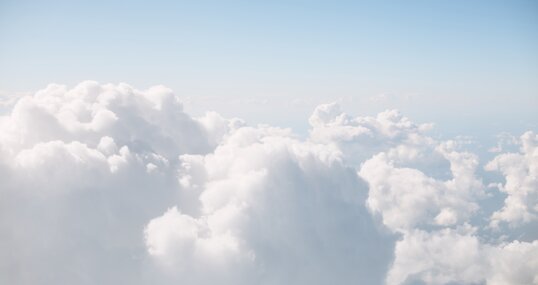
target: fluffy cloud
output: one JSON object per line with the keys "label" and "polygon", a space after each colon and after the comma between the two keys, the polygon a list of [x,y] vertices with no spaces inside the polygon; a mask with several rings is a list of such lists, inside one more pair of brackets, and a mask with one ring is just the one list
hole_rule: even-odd
{"label": "fluffy cloud", "polygon": [[481,161],[456,141],[439,141],[427,135],[432,124],[416,124],[393,109],[371,117],[353,117],[342,112],[337,104],[319,105],[310,118],[311,129],[309,138],[301,139],[290,130],[266,126],[249,126],[240,119],[227,119],[212,111],[197,119],[184,112],[178,96],[162,85],[140,91],[126,84],[100,84],[88,81],[71,88],[56,84],[6,105],[7,111],[0,120],[0,283],[15,284],[99,283],[160,284],[415,284],[487,283],[492,284],[538,284],[538,244],[532,232],[520,241],[505,228],[488,226],[505,222],[527,231],[521,224],[532,225],[536,215],[536,154],[537,136],[530,132],[521,136],[521,153],[498,154],[485,168],[503,174],[505,181],[498,181],[499,188],[507,197],[502,208],[484,214],[481,203],[489,197],[480,175]]}
{"label": "fluffy cloud", "polygon": [[534,221],[538,218],[538,136],[532,132],[527,132],[520,137],[521,148],[519,153],[507,153],[498,155],[486,165],[486,169],[492,171],[500,171],[503,175],[506,183],[497,185],[501,191],[507,194],[503,208],[495,212],[492,216],[492,225],[496,227],[502,222],[507,222],[511,225],[515,226]]}
{"label": "fluffy cloud", "polygon": [[[436,179],[423,173],[420,168],[429,166],[423,162],[412,168],[400,166],[409,163],[409,156],[406,152],[391,150],[377,154],[362,164],[359,174],[370,186],[367,204],[372,213],[380,215],[383,224],[394,231],[401,233],[402,237],[397,243],[394,254],[395,258],[386,280],[387,284],[481,284],[537,284],[538,241],[524,242],[516,240],[505,242],[500,232],[489,232],[487,224],[482,223],[474,217],[480,209],[480,202],[485,196],[484,187],[476,174],[478,165],[477,157],[472,154],[455,150],[457,146],[453,141],[439,143],[434,150],[450,163],[450,176],[447,180]],[[421,153],[429,153],[426,145]],[[497,211],[490,221],[495,222]],[[496,234],[497,238],[486,241]],[[527,203],[526,198],[521,199]]]}
{"label": "fluffy cloud", "polygon": [[142,231],[149,220],[163,212],[179,196],[177,174],[178,155],[185,153],[206,153],[212,151],[220,137],[229,127],[226,120],[211,115],[197,120],[184,113],[178,99],[170,90],[163,87],[154,87],[142,92],[125,84],[113,85],[100,85],[94,82],[84,82],[71,89],[58,85],[51,85],[33,95],[20,98],[7,115],[0,117],[0,176],[2,181],[0,207],[0,226],[3,237],[0,247],[3,253],[0,262],[2,283],[31,284],[54,284],[61,280],[67,283],[112,283],[117,280],[136,284],[141,277],[127,272],[140,270],[146,255]]}
{"label": "fluffy cloud", "polygon": [[433,284],[479,284],[484,283],[492,285],[512,284],[516,285],[533,284],[538,284],[538,241],[530,242],[515,241],[496,245],[484,244],[476,234],[475,229],[467,227],[456,229],[446,229],[439,231],[429,232],[417,230],[407,234],[397,245],[395,251],[395,260],[387,279],[387,284],[414,284],[418,283]]}
{"label": "fluffy cloud", "polygon": [[483,264],[484,258],[480,243],[476,237],[471,235],[459,233],[450,229],[446,229],[439,232],[429,233],[425,231],[415,230],[406,234],[402,240],[398,242],[395,252],[396,257],[392,268],[388,275],[387,284],[393,284],[412,283],[412,281],[422,281],[428,284],[446,284],[451,282],[456,283],[468,284],[479,283],[485,275],[486,271]]}
{"label": "fluffy cloud", "polygon": [[[418,168],[401,167],[397,165],[409,159],[408,149],[403,151],[392,149],[387,152],[382,152],[364,162],[358,174],[369,183],[370,189],[368,200],[368,205],[372,212],[380,214],[385,225],[394,230],[403,231],[416,228],[421,225],[428,225],[448,226],[458,224],[469,220],[470,216],[479,208],[476,200],[483,195],[483,187],[481,181],[475,177],[475,172],[478,165],[477,157],[469,153],[459,152],[453,149],[454,142],[447,142],[439,145],[433,150],[445,159],[450,163],[450,179],[444,180],[436,179],[425,174]],[[432,150],[413,150],[425,153]]]}
{"label": "fluffy cloud", "polygon": [[[343,113],[335,103],[318,106],[311,117],[311,140],[337,146],[344,153],[344,157],[358,168],[358,173],[369,185],[367,207],[374,216],[379,216],[383,225],[401,236],[394,250],[394,260],[385,280],[386,284],[538,284],[538,271],[536,250],[537,241],[505,240],[515,235],[497,229],[493,231],[483,219],[487,219],[495,226],[500,220],[523,223],[533,221],[535,216],[536,197],[536,153],[537,137],[530,131],[521,137],[521,153],[500,154],[485,166],[487,170],[498,170],[505,176],[506,184],[500,184],[499,189],[508,195],[504,207],[489,218],[482,213],[481,204],[489,196],[479,174],[479,156],[464,150],[464,144],[457,141],[438,141],[428,136],[429,124],[417,125],[395,111],[386,111],[374,117],[353,117]],[[519,233],[527,239],[533,239],[537,237],[532,230],[525,228]]]}
{"label": "fluffy cloud", "polygon": [[430,140],[422,134],[433,128],[431,124],[415,124],[396,110],[388,110],[379,114],[375,117],[353,117],[343,112],[337,103],[318,105],[309,119],[311,127],[310,134],[310,139],[313,141],[326,144],[336,144],[346,155],[346,159],[354,164],[358,164],[364,160],[369,158],[374,154],[392,147],[403,145],[412,146],[416,144],[420,144],[429,143],[422,140]]}
{"label": "fluffy cloud", "polygon": [[[343,165],[342,154],[336,148],[299,141],[291,137],[288,131],[270,128],[251,128],[245,127],[231,134],[211,153],[205,156],[182,156],[182,170],[179,178],[188,191],[199,192],[199,208],[192,210],[190,215],[181,213],[174,208],[149,223],[146,229],[146,243],[152,256],[179,268],[187,266],[194,260],[207,266],[203,270],[219,277],[220,282],[236,283],[238,279],[223,275],[222,264],[226,264],[228,269],[223,272],[242,270],[242,278],[261,284],[326,284],[336,279],[345,284],[359,281],[367,283],[381,283],[392,254],[392,238],[378,230],[364,207],[367,189],[356,175],[354,169]],[[201,273],[202,279],[194,279],[197,284],[209,281]],[[215,260],[224,260],[215,265]]]}

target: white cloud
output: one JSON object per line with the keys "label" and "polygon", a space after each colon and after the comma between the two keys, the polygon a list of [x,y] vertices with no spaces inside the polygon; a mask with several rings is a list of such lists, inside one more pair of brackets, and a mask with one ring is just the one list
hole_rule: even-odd
{"label": "white cloud", "polygon": [[428,284],[438,284],[457,283],[466,284],[479,283],[487,273],[483,263],[485,259],[482,252],[480,243],[476,236],[459,233],[455,231],[447,229],[439,232],[429,233],[425,231],[415,230],[405,234],[404,238],[398,242],[395,251],[395,261],[388,275],[387,284],[400,284],[412,281],[422,281]]}
{"label": "white cloud", "polygon": [[340,149],[345,152],[347,160],[357,164],[377,153],[390,147],[394,147],[403,144],[412,145],[418,143],[423,144],[418,140],[427,139],[422,134],[432,128],[432,124],[416,124],[400,114],[397,110],[388,110],[378,114],[376,117],[353,117],[343,112],[337,103],[319,105],[314,111],[309,120],[311,126],[310,137],[311,141],[327,144],[337,144]]}
{"label": "white cloud", "polygon": [[[431,225],[448,226],[468,221],[470,217],[479,207],[476,201],[483,193],[483,186],[480,180],[474,176],[478,164],[477,157],[473,154],[455,151],[454,142],[450,141],[435,145],[429,143],[421,146],[415,145],[414,147],[400,146],[375,155],[364,163],[360,169],[359,174],[370,186],[368,205],[373,212],[381,215],[384,224],[394,230],[404,232],[418,227]],[[399,166],[409,164],[414,160],[422,161],[421,154],[433,153],[448,161],[450,166],[450,178],[444,180],[432,178],[418,169],[432,167],[430,163],[423,163],[419,167],[415,162],[415,168]]]}
{"label": "white cloud", "polygon": [[[227,128],[226,124],[215,125],[209,130],[201,120],[192,118],[183,112],[177,97],[164,87],[151,88],[147,91],[139,91],[125,84],[113,85],[100,85],[94,82],[84,82],[71,89],[58,85],[51,85],[32,96],[23,97],[15,103],[11,112],[0,118],[0,177],[2,182],[0,208],[0,228],[4,238],[0,245],[1,283],[20,284],[56,284],[60,281],[70,283],[111,283],[120,280],[138,283],[148,269],[140,270],[146,255],[142,231],[147,222],[172,204],[178,196],[177,166],[179,153],[206,153],[212,151],[220,134],[225,133],[218,127]],[[125,270],[139,272],[126,275]]]}
{"label": "white cloud", "polygon": [[510,243],[506,243],[496,247],[488,248],[486,260],[491,264],[487,276],[487,282],[491,285],[514,284],[538,284],[538,241],[526,242],[514,241]]}
{"label": "white cloud", "polygon": [[[197,251],[196,246],[211,246],[222,259],[241,260],[242,267],[231,269],[252,268],[243,274],[262,284],[296,283],[301,284],[325,284],[333,280],[349,283],[360,281],[371,283],[381,283],[391,255],[392,244],[391,237],[378,231],[363,205],[367,190],[355,174],[354,170],[343,165],[341,154],[336,148],[299,141],[291,137],[288,131],[271,128],[250,128],[246,127],[233,132],[214,152],[205,156],[182,156],[183,168],[179,179],[188,187],[185,191],[199,191],[200,208],[189,216],[172,210],[178,224],[186,224],[189,234],[185,236],[167,227],[160,228],[156,226],[170,220],[171,210],[152,221],[146,229],[146,241],[149,251],[161,261],[184,257],[176,263],[178,267],[194,259],[176,254],[175,250],[161,250],[175,246],[182,247],[187,243],[197,245],[189,249]],[[203,255],[201,262],[205,264],[214,259],[213,255]]]}
{"label": "white cloud", "polygon": [[[308,139],[301,139],[290,130],[266,126],[249,126],[241,119],[227,119],[212,111],[196,119],[184,112],[179,97],[166,87],[160,86],[138,90],[126,84],[99,84],[88,80],[72,88],[56,84],[6,105],[11,110],[0,118],[0,283],[19,284],[97,283],[102,284],[216,284],[397,284],[419,282],[434,284],[460,283],[525,284],[537,283],[537,243],[532,233],[519,240],[503,228],[492,230],[479,221],[484,195],[479,158],[454,141],[440,141],[426,135],[431,124],[416,124],[395,110],[383,112],[374,117],[353,117],[342,112],[336,103],[318,106],[309,120],[312,127]],[[500,171],[507,179],[500,189],[508,195],[504,207],[493,214],[491,222],[529,223],[536,214],[536,135],[528,132],[521,137],[521,153],[499,154],[486,168]]]}
{"label": "white cloud", "polygon": [[430,232],[415,230],[406,234],[402,240],[398,242],[395,251],[395,260],[392,268],[388,274],[387,284],[407,284],[420,281],[429,284],[478,284],[485,283],[491,285],[512,284],[516,285],[533,284],[538,284],[538,241],[530,242],[521,242],[517,241],[495,245],[483,243],[472,228],[465,227],[455,230],[447,229],[439,231]]}
{"label": "white cloud", "polygon": [[505,184],[499,184],[499,190],[507,194],[503,208],[493,214],[491,218],[491,222],[492,226],[497,227],[500,222],[506,222],[513,226],[516,226],[536,220],[538,217],[538,136],[532,132],[527,132],[520,137],[521,148],[519,153],[506,153],[498,155],[486,165],[486,170],[501,172],[505,179]]}

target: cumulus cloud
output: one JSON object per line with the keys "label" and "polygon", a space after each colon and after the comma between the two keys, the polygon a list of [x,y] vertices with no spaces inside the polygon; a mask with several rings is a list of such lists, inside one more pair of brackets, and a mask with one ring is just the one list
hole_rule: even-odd
{"label": "cumulus cloud", "polygon": [[538,284],[538,241],[530,242],[524,242],[516,241],[494,245],[481,242],[480,237],[476,235],[475,229],[466,227],[455,229],[445,229],[438,231],[429,232],[417,230],[407,234],[397,245],[395,251],[396,258],[387,278],[387,284],[414,284],[418,283],[433,284],[480,284],[484,283],[492,285],[511,284]]}
{"label": "cumulus cloud", "polygon": [[177,176],[178,155],[186,153],[206,153],[212,151],[220,137],[228,127],[226,120],[211,115],[198,119],[185,114],[178,99],[168,88],[154,87],[144,91],[137,90],[125,84],[113,85],[101,85],[95,82],[84,82],[71,89],[53,84],[33,95],[19,99],[8,114],[0,118],[0,175],[2,179],[0,210],[0,224],[4,238],[0,246],[4,254],[0,261],[3,283],[30,284],[54,284],[60,280],[70,283],[112,283],[113,279],[136,283],[139,279],[136,273],[129,275],[125,273],[141,266],[146,253],[142,231],[149,220],[163,212],[179,196]]}
{"label": "cumulus cloud", "polygon": [[486,170],[501,172],[505,179],[505,182],[498,185],[499,190],[507,194],[503,208],[493,214],[491,218],[491,224],[496,227],[501,222],[506,222],[513,226],[515,226],[534,221],[538,218],[538,135],[530,131],[523,134],[520,138],[520,142],[521,148],[519,153],[506,153],[498,155],[486,165]]}
{"label": "cumulus cloud", "polygon": [[471,215],[479,208],[476,200],[483,195],[483,189],[482,182],[476,178],[475,173],[478,164],[477,157],[472,154],[453,150],[454,141],[439,144],[434,150],[411,150],[425,153],[429,151],[435,151],[449,162],[451,177],[446,180],[436,179],[425,174],[420,169],[398,166],[401,162],[409,159],[409,149],[397,150],[391,149],[387,152],[381,152],[365,162],[358,173],[370,186],[368,205],[372,212],[380,214],[385,225],[394,230],[403,231],[416,228],[422,225],[429,225],[448,226],[468,221]]}
{"label": "cumulus cloud", "polygon": [[330,103],[317,106],[309,119],[311,127],[310,134],[310,139],[316,142],[328,144],[335,144],[346,153],[347,160],[357,164],[375,154],[388,148],[403,145],[412,145],[425,143],[420,140],[427,139],[423,134],[432,128],[432,124],[416,124],[396,110],[388,110],[380,113],[376,116],[353,117],[343,112],[337,103]]}
{"label": "cumulus cloud", "polygon": [[538,241],[530,233],[524,241],[506,233],[510,228],[491,226],[506,223],[517,226],[533,224],[537,212],[536,155],[537,136],[531,131],[520,137],[520,153],[501,153],[485,166],[487,170],[497,171],[506,179],[495,184],[506,197],[503,207],[485,215],[481,205],[489,194],[479,173],[484,163],[457,141],[441,141],[427,135],[433,125],[415,123],[393,109],[374,116],[354,117],[343,112],[336,103],[317,106],[310,118],[310,135],[303,140],[288,129],[266,126],[251,126],[239,119],[227,119],[212,111],[195,118],[184,111],[179,97],[166,87],[160,86],[138,90],[126,84],[104,84],[88,81],[71,88],[55,84],[6,105],[7,111],[0,119],[0,283],[13,284],[118,284],[417,284],[538,284]]}
{"label": "cumulus cloud", "polygon": [[[521,137],[521,152],[500,154],[485,166],[487,170],[498,170],[504,175],[506,182],[498,185],[501,191],[508,194],[504,207],[490,217],[484,216],[480,204],[489,196],[479,174],[480,162],[478,156],[463,149],[466,143],[459,140],[439,141],[428,136],[429,124],[415,124],[395,111],[386,111],[374,117],[353,117],[345,114],[336,103],[318,106],[309,120],[312,126],[311,140],[337,146],[344,153],[344,157],[357,167],[358,174],[370,186],[366,204],[372,215],[379,217],[382,224],[400,236],[395,248],[393,262],[385,280],[387,284],[537,284],[536,241],[506,240],[510,232],[496,230],[492,232],[487,223],[496,224],[504,217],[504,221],[523,222],[533,221],[536,201],[532,194],[537,191],[535,167],[536,137],[531,131]],[[535,232],[526,228],[520,233],[528,239],[536,239]],[[512,258],[517,255],[525,255],[528,259],[516,260]]]}
{"label": "cumulus cloud", "polygon": [[[241,277],[259,284],[326,284],[335,279],[347,284],[359,281],[370,283],[381,283],[391,257],[393,244],[391,236],[378,230],[364,207],[367,189],[356,175],[354,169],[342,164],[342,154],[336,148],[300,141],[291,137],[289,131],[264,127],[258,128],[245,127],[231,134],[210,154],[203,156],[182,156],[183,166],[179,180],[184,181],[185,191],[199,191],[199,208],[191,214],[180,213],[174,208],[149,223],[146,229],[146,243],[152,256],[179,267],[195,260],[207,266],[203,271],[218,272],[222,264],[227,264],[228,272],[243,269]],[[195,279],[197,284],[207,282],[203,274],[201,279]],[[229,260],[218,264],[211,264],[216,260]],[[175,222],[176,227],[164,226]],[[226,276],[218,279],[226,281]]]}

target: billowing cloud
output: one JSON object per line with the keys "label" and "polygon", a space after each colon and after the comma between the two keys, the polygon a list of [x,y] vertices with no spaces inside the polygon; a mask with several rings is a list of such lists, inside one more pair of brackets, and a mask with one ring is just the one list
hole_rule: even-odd
{"label": "billowing cloud", "polygon": [[357,164],[379,152],[395,146],[404,145],[411,146],[417,144],[429,143],[422,140],[430,140],[422,134],[433,128],[431,124],[416,124],[396,110],[388,110],[380,113],[375,117],[368,116],[362,117],[353,117],[343,112],[337,103],[318,105],[309,119],[311,127],[310,134],[310,139],[313,141],[326,144],[336,144],[341,150],[345,152],[347,160]]}
{"label": "billowing cloud", "polygon": [[486,169],[492,171],[498,171],[502,173],[505,179],[504,184],[497,185],[501,191],[507,194],[503,208],[493,214],[491,222],[493,226],[497,226],[501,222],[507,222],[514,226],[538,220],[538,135],[529,131],[522,135],[520,139],[521,148],[519,153],[506,153],[498,155],[486,165]]}
{"label": "billowing cloud", "polygon": [[[496,225],[502,220],[516,225],[534,220],[537,201],[533,195],[538,189],[536,182],[536,135],[529,131],[520,138],[521,152],[500,154],[485,166],[487,170],[499,170],[507,182],[499,184],[499,189],[508,195],[503,208],[485,217],[480,204],[490,196],[479,174],[480,162],[478,156],[463,149],[464,145],[456,140],[438,141],[428,136],[429,124],[417,125],[395,111],[386,111],[375,117],[353,117],[343,113],[336,103],[318,106],[310,119],[312,140],[338,146],[348,161],[352,161],[357,168],[359,176],[369,184],[369,193],[366,204],[372,215],[379,217],[382,224],[400,236],[395,248],[393,262],[385,280],[389,284],[538,284],[537,245],[536,232],[527,228],[519,232],[528,241],[509,240],[515,235],[489,226]],[[516,261],[515,256],[523,258]]]}
{"label": "billowing cloud", "polygon": [[538,283],[538,241],[530,242],[524,242],[516,241],[495,245],[483,243],[476,233],[476,229],[467,226],[455,229],[445,229],[438,231],[427,232],[418,229],[406,234],[402,240],[398,242],[395,251],[395,261],[388,275],[387,284],[479,284],[484,283],[492,285],[510,284],[519,285]]}
{"label": "billowing cloud", "polygon": [[[160,217],[153,219],[146,228],[146,243],[151,255],[166,263],[171,263],[177,267],[193,266],[192,261],[205,265],[200,273],[190,277],[197,284],[207,282],[204,272],[218,272],[211,275],[218,276],[239,270],[243,279],[262,284],[326,284],[334,280],[350,283],[359,281],[367,283],[381,283],[392,255],[393,242],[390,235],[377,229],[364,206],[367,189],[357,176],[354,169],[343,164],[342,153],[333,147],[300,141],[290,136],[289,131],[265,127],[257,128],[244,127],[232,133],[210,154],[203,156],[181,155],[182,166],[179,177],[185,191],[199,192],[198,200],[190,203],[200,205],[189,214],[181,213],[174,207]],[[224,276],[217,279],[237,283],[237,277]],[[222,264],[226,264],[227,271],[222,269]]]}
{"label": "billowing cloud", "polygon": [[140,279],[146,253],[143,239],[143,229],[147,222],[175,203],[180,195],[177,177],[178,155],[186,153],[207,153],[213,150],[220,137],[233,122],[211,115],[197,120],[184,113],[177,97],[166,87],[154,87],[144,91],[137,90],[125,84],[113,85],[101,85],[94,82],[84,82],[71,89],[58,85],[51,85],[33,95],[19,99],[8,114],[0,118],[0,174],[1,178],[0,225],[3,238],[0,246],[3,253],[0,262],[2,283],[19,284],[53,284],[59,281],[70,283],[111,283],[118,280],[136,284]]}
{"label": "billowing cloud", "polygon": [[[393,109],[371,117],[354,117],[342,112],[337,104],[318,105],[309,120],[311,126],[309,138],[301,139],[290,130],[268,126],[251,126],[239,119],[227,119],[212,111],[197,119],[184,112],[179,97],[166,87],[160,86],[138,90],[126,84],[100,84],[88,81],[71,88],[55,84],[9,104],[7,113],[0,117],[0,283],[13,284],[118,284],[416,284],[538,284],[538,238],[528,231],[522,241],[509,232],[514,226],[525,232],[523,225],[533,225],[537,210],[537,136],[530,131],[521,136],[521,152],[500,154],[485,166],[487,170],[498,171],[505,179],[496,182],[501,194],[506,194],[504,206],[487,214],[482,204],[496,188],[486,188],[480,174],[484,162],[455,140],[441,141],[427,135],[432,124],[416,124]],[[507,222],[511,227],[498,227]]]}

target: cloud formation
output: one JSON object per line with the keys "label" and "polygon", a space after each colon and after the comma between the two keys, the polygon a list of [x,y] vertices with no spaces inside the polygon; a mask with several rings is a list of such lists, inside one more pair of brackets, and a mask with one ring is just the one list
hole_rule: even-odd
{"label": "cloud formation", "polygon": [[[173,261],[173,265],[199,263],[205,266],[193,283],[205,283],[204,272],[223,271],[227,273],[242,270],[236,273],[250,282],[273,284],[291,283],[304,284],[324,284],[336,279],[351,282],[355,280],[371,283],[382,282],[387,261],[391,258],[392,241],[389,235],[384,235],[378,231],[363,205],[367,189],[352,169],[342,163],[341,154],[338,150],[299,141],[289,137],[289,132],[270,128],[247,128],[234,132],[212,153],[205,156],[181,156],[182,166],[179,179],[183,181],[184,191],[198,191],[199,208],[189,214],[180,213],[176,208],[169,209],[163,216],[153,219],[146,228],[146,241],[150,254],[167,262]],[[182,226],[191,234],[185,235],[178,229]],[[221,264],[234,267],[222,270]],[[237,279],[231,278],[229,283],[235,283]],[[222,260],[218,265],[211,264],[218,260]],[[216,280],[227,280],[225,276]]]}
{"label": "cloud formation", "polygon": [[519,153],[507,153],[498,155],[485,166],[487,170],[501,172],[505,178],[505,184],[498,184],[498,188],[503,192],[507,194],[503,208],[497,211],[493,214],[491,224],[496,227],[501,222],[507,222],[513,225],[518,225],[535,221],[538,217],[538,135],[531,131],[523,134],[520,138],[520,143],[521,147]]}
{"label": "cloud formation", "polygon": [[[138,90],[126,84],[101,84],[87,80],[72,88],[54,84],[34,94],[16,100],[0,118],[0,223],[0,283],[13,284],[117,284],[358,284],[538,284],[538,235],[528,228],[534,226],[538,209],[537,156],[538,137],[531,131],[520,136],[520,153],[500,153],[490,162],[482,161],[456,140],[441,141],[428,136],[432,124],[416,124],[395,110],[385,111],[374,117],[354,117],[346,114],[334,103],[317,106],[309,120],[311,127],[308,138],[300,138],[290,130],[268,126],[251,126],[239,119],[227,119],[212,111],[195,118],[184,112],[179,97],[166,87],[158,86],[145,90]],[[484,205],[490,201],[491,191],[506,197],[499,208],[488,212]],[[500,173],[501,179],[488,188],[481,175],[484,164],[486,170]],[[515,227],[524,234],[523,240],[511,234]]]}

